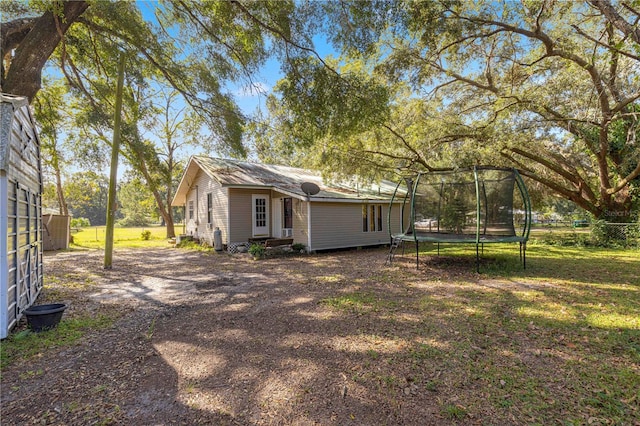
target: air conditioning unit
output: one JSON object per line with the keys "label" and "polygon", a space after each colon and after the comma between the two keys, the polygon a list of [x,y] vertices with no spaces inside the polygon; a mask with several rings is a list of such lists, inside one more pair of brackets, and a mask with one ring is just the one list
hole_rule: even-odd
{"label": "air conditioning unit", "polygon": [[213,229],[213,224],[211,223],[207,223],[206,228],[209,230]]}
{"label": "air conditioning unit", "polygon": [[282,237],[284,238],[288,237],[292,237],[293,233],[293,229],[289,228],[286,228],[282,230]]}

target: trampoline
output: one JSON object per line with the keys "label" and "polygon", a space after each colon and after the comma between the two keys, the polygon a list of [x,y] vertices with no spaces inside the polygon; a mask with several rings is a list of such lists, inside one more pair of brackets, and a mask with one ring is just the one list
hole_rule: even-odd
{"label": "trampoline", "polygon": [[[526,270],[526,246],[531,226],[531,204],[527,189],[517,169],[485,166],[476,166],[472,168],[444,171],[419,173],[398,183],[391,200],[388,217],[388,221],[391,243],[388,259],[389,264],[393,261],[395,250],[406,242],[414,242],[416,247],[416,267],[419,267],[419,244],[425,242],[436,243],[439,251],[441,243],[455,243],[474,244],[476,248],[476,268],[479,273],[480,257],[480,250],[484,251],[484,244],[499,243],[519,243],[520,251],[520,261]],[[392,206],[402,200],[399,220],[392,220]],[[392,223],[396,223],[397,228],[392,230]],[[407,191],[402,189],[402,184],[406,185]]]}

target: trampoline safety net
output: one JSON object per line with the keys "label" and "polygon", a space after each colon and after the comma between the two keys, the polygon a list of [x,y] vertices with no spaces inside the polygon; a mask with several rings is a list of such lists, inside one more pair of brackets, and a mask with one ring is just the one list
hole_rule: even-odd
{"label": "trampoline safety net", "polygon": [[514,217],[514,198],[515,178],[513,170],[477,170],[478,180],[476,181],[473,171],[466,173],[435,173],[419,175],[415,183],[414,200],[414,231],[419,234],[424,233],[463,235],[463,234],[475,236],[477,232],[484,236],[515,236]]}
{"label": "trampoline safety net", "polygon": [[400,182],[390,205],[389,217],[391,217],[391,206],[401,200],[403,202],[399,224],[401,229],[392,230],[389,222],[392,246],[395,241],[431,242],[473,243],[477,245],[495,242],[518,242],[522,245],[526,244],[529,235],[531,220],[531,205],[525,185],[516,169],[478,166],[470,169],[420,173],[406,180],[407,191],[399,191]]}

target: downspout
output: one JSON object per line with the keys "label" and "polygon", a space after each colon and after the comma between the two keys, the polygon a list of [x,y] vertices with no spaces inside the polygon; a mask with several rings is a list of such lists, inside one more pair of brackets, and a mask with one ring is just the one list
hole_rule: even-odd
{"label": "downspout", "polygon": [[307,253],[311,253],[312,251],[312,245],[311,224],[311,197],[307,196],[308,207],[307,210],[308,210],[307,215],[307,232],[308,236]]}

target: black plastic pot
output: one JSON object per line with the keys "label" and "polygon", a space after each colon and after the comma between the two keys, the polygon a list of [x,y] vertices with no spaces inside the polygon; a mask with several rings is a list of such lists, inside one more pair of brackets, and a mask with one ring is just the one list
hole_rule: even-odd
{"label": "black plastic pot", "polygon": [[32,331],[37,332],[43,331],[48,329],[55,328],[59,323],[62,317],[64,311],[68,306],[64,304],[58,303],[56,304],[48,304],[32,306],[25,310],[24,313],[26,316],[28,324]]}

